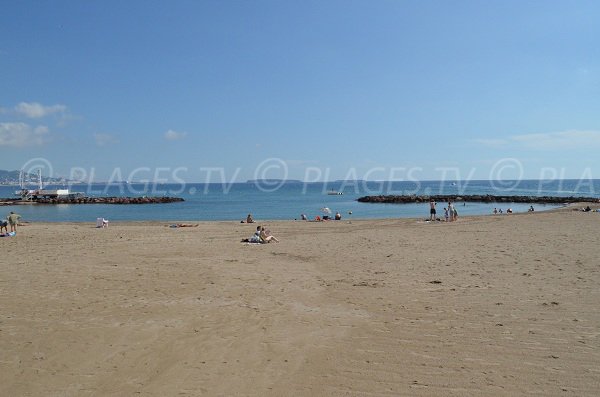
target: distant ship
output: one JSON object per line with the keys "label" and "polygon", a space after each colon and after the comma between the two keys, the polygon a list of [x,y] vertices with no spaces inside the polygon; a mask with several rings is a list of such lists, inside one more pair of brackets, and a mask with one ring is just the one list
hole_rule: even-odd
{"label": "distant ship", "polygon": [[328,195],[343,195],[343,192],[340,192],[333,190],[327,192]]}

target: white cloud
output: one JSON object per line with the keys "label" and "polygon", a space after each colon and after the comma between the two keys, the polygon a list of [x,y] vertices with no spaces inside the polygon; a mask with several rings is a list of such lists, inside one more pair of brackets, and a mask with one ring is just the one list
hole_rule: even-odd
{"label": "white cloud", "polygon": [[94,136],[95,141],[96,145],[100,147],[118,143],[119,141],[117,138],[109,134],[101,133],[95,133]]}
{"label": "white cloud", "polygon": [[173,130],[169,130],[164,134],[164,138],[171,141],[180,140],[186,137],[187,136],[187,132],[178,132]]}
{"label": "white cloud", "polygon": [[540,133],[516,135],[510,136],[505,139],[478,139],[474,141],[480,144],[492,147],[513,147],[540,150],[574,149],[579,148],[596,148],[600,147],[600,131],[588,130],[584,131],[576,130],[568,130],[568,131],[544,133]]}
{"label": "white cloud", "polygon": [[46,126],[41,126],[33,127],[24,123],[0,123],[0,146],[15,147],[20,147],[42,145],[46,143],[47,141],[49,131]]}
{"label": "white cloud", "polygon": [[65,113],[68,108],[64,105],[59,105],[45,106],[39,103],[34,102],[30,103],[22,102],[13,108],[16,113],[24,116],[30,118],[41,118],[47,116],[51,114],[60,113]]}

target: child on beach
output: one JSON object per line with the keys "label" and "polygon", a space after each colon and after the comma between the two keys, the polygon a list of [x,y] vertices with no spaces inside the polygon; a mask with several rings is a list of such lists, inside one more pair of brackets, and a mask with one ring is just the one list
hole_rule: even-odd
{"label": "child on beach", "polygon": [[445,221],[448,222],[449,220],[449,213],[447,208],[445,207],[444,206],[444,211]]}

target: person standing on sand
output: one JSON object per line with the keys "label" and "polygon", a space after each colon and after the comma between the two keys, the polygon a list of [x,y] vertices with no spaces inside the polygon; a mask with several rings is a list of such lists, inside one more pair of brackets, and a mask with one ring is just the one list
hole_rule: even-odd
{"label": "person standing on sand", "polygon": [[430,199],[430,220],[433,221],[436,219],[436,205],[437,203],[432,199]]}
{"label": "person standing on sand", "polygon": [[21,218],[21,216],[11,211],[7,218],[8,222],[10,225],[10,231],[12,232],[16,232],[19,219]]}
{"label": "person standing on sand", "polygon": [[448,206],[449,220],[450,222],[454,221],[454,207],[451,201],[448,202]]}

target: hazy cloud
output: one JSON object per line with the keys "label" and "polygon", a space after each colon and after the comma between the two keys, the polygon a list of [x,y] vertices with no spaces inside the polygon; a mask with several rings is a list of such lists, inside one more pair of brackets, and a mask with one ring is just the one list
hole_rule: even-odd
{"label": "hazy cloud", "polygon": [[188,133],[184,132],[178,132],[173,130],[169,130],[164,134],[164,138],[171,141],[180,140],[186,137]]}
{"label": "hazy cloud", "polygon": [[39,103],[34,102],[30,103],[22,102],[13,108],[16,113],[24,116],[30,118],[41,118],[47,116],[51,114],[61,113],[65,113],[68,108],[64,105],[59,105],[45,106]]}
{"label": "hazy cloud", "polygon": [[117,138],[112,135],[103,133],[93,133],[96,145],[101,147],[109,145],[118,143],[119,141]]}
{"label": "hazy cloud", "polygon": [[511,140],[529,148],[536,149],[554,149],[577,148],[597,147],[600,146],[600,131],[585,131],[571,130],[561,132],[529,134],[519,135],[511,137]]}
{"label": "hazy cloud", "polygon": [[508,144],[508,141],[505,139],[476,139],[475,142],[482,145],[492,147],[499,147]]}
{"label": "hazy cloud", "polygon": [[0,146],[13,147],[21,147],[41,145],[45,144],[47,141],[49,131],[46,126],[41,126],[33,127],[24,123],[0,123]]}
{"label": "hazy cloud", "polygon": [[576,130],[568,130],[568,131],[544,133],[540,133],[516,135],[511,136],[504,139],[477,139],[475,142],[488,147],[504,147],[508,146],[522,148],[541,150],[569,149],[582,148],[600,147],[600,131],[588,130],[584,131]]}

